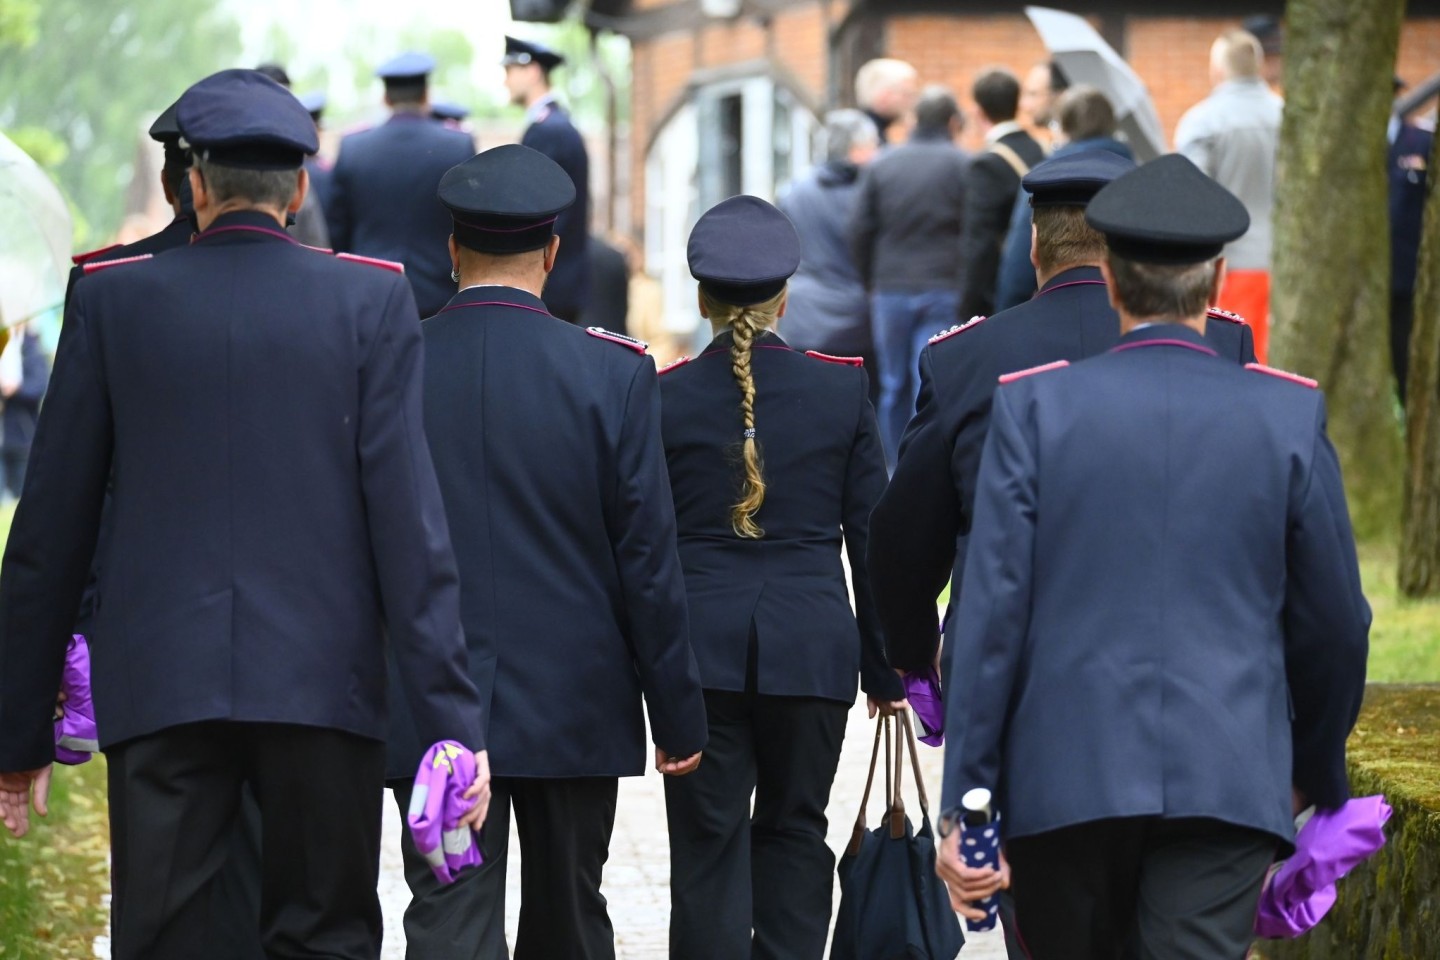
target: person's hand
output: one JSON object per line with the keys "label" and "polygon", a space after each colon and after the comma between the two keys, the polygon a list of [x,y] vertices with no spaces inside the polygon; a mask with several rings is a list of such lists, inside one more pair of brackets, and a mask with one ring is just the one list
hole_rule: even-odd
{"label": "person's hand", "polygon": [[1296,788],[1292,786],[1292,816],[1298,817],[1301,812],[1311,805],[1307,798]]}
{"label": "person's hand", "polygon": [[683,758],[672,758],[661,748],[657,746],[655,750],[656,768],[661,774],[668,776],[682,776],[693,772],[700,764],[702,752],[698,752],[689,757]]}
{"label": "person's hand", "polygon": [[892,716],[908,708],[908,700],[902,699],[895,701],[879,701],[872,697],[867,697],[867,709],[869,718],[874,719],[878,713],[884,716]]}
{"label": "person's hand", "polygon": [[53,764],[49,764],[37,770],[12,773],[0,773],[0,819],[16,838],[23,837],[29,830],[29,815],[28,806],[32,800],[36,814],[42,817],[48,815],[48,796]]}
{"label": "person's hand", "polygon": [[65,715],[63,706],[68,700],[68,695],[62,690],[57,696],[54,720],[62,720]]}
{"label": "person's hand", "polygon": [[476,767],[476,775],[472,784],[462,796],[466,799],[475,799],[475,803],[459,820],[460,825],[478,831],[483,824],[487,815],[491,797],[491,777],[487,751],[478,751],[474,756]]}
{"label": "person's hand", "polygon": [[935,873],[945,882],[949,892],[952,909],[967,920],[982,921],[988,915],[975,904],[1010,886],[1010,868],[1002,850],[999,860],[999,869],[970,867],[966,865],[959,849],[962,830],[957,829],[941,841]]}

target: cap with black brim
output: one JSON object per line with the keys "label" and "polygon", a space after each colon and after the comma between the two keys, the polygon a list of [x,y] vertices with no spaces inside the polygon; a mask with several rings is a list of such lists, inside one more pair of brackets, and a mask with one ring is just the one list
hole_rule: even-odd
{"label": "cap with black brim", "polygon": [[203,161],[236,168],[263,170],[299,169],[305,157],[318,151],[316,128],[309,114],[291,92],[255,70],[233,69],[219,72],[191,86],[176,104],[176,120],[184,145]]}
{"label": "cap with black brim", "polygon": [[1225,245],[1245,234],[1251,224],[1249,215],[1241,201],[1180,154],[1168,154],[1117,178],[1098,192],[1086,207],[1086,222],[1105,236],[1111,253],[1136,262],[1176,265],[1200,263],[1220,255]]}
{"label": "cap with black brim", "polygon": [[1032,207],[1053,206],[1086,206],[1097,193],[1111,182],[1136,168],[1134,161],[1107,150],[1098,148],[1079,152],[1041,162],[1022,178],[1022,187],[1029,195]]}
{"label": "cap with black brim", "polygon": [[540,249],[550,242],[558,216],[575,202],[575,185],[564,169],[542,153],[522,145],[510,144],[489,149],[452,168],[441,179],[436,196],[451,214],[455,239],[460,246],[482,253],[505,255]]}
{"label": "cap with black brim", "polygon": [[778,295],[799,266],[801,253],[800,239],[790,219],[770,203],[753,196],[740,195],[721,202],[706,212],[693,227],[687,246],[687,258],[691,273],[706,293],[723,303],[743,307],[761,303]]}

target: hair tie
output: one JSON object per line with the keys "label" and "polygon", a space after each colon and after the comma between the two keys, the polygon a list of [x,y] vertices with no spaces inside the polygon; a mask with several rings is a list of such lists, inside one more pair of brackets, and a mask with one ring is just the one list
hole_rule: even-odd
{"label": "hair tie", "polygon": [[756,428],[751,427],[745,429],[743,434],[745,439],[756,439]]}

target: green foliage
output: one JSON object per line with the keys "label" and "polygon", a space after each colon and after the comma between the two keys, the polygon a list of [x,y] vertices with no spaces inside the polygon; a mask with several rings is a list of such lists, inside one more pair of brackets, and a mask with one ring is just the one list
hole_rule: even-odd
{"label": "green foliage", "polygon": [[36,26],[39,12],[39,6],[36,0],[0,0],[0,51],[13,47],[22,49],[33,45],[38,37]]}
{"label": "green foliage", "polygon": [[1368,677],[1372,682],[1440,682],[1440,598],[1412,601],[1401,594],[1395,581],[1396,547],[1392,544],[1366,544],[1361,546],[1359,555],[1366,596],[1372,606],[1373,618]]}
{"label": "green foliage", "polygon": [[[0,129],[39,127],[59,138],[69,150],[55,165],[45,165],[91,224],[81,242],[98,243],[111,237],[123,218],[123,194],[130,181],[136,152],[152,119],[192,83],[215,70],[233,66],[240,51],[239,27],[222,11],[221,0],[146,0],[145,4],[117,0],[43,0],[34,23],[39,40],[28,48],[0,56]],[[1,11],[17,0],[0,0]]]}
{"label": "green foliage", "polygon": [[9,130],[6,134],[12,142],[26,153],[40,166],[52,170],[60,166],[69,155],[69,147],[63,139],[52,131],[39,126],[27,126]]}

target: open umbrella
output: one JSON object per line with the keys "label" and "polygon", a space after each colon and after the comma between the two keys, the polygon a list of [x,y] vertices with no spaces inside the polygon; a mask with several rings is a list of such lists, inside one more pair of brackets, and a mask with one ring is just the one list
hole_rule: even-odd
{"label": "open umbrella", "polygon": [[1134,152],[1137,160],[1143,163],[1166,152],[1166,141],[1158,115],[1145,84],[1129,65],[1098,33],[1084,18],[1068,12],[1036,6],[1026,6],[1025,11],[1057,65],[1071,83],[1093,86],[1105,94],[1114,108],[1121,133]]}
{"label": "open umbrella", "polygon": [[72,221],[64,200],[56,186],[33,160],[4,135],[0,134],[0,309],[0,325],[7,328],[62,308],[71,246]]}

